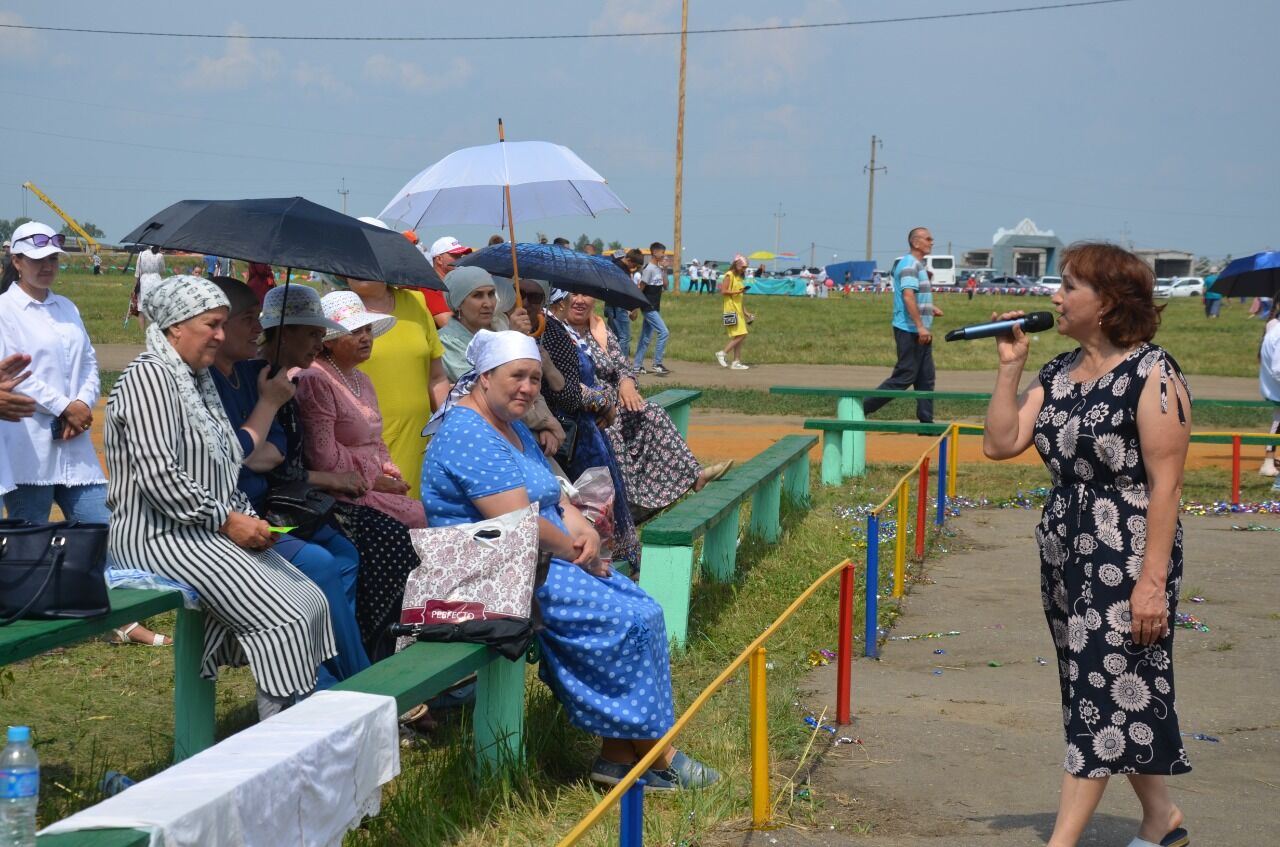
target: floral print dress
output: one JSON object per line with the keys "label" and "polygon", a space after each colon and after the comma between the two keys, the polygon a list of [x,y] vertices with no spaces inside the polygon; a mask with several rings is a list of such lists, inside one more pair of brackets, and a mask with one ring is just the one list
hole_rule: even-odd
{"label": "floral print dress", "polygon": [[605,430],[624,476],[630,508],[643,514],[649,514],[666,508],[691,490],[701,473],[701,466],[665,410],[654,403],[646,402],[642,411],[634,412],[622,409],[617,390],[623,379],[635,377],[632,367],[612,332],[606,328],[607,349],[602,349],[596,337],[589,332],[583,334],[588,354],[594,363],[599,381],[605,384],[611,401],[619,411],[613,424]]}
{"label": "floral print dress", "polygon": [[1162,348],[1143,343],[1111,371],[1091,382],[1073,383],[1068,370],[1076,352],[1062,354],[1045,365],[1038,376],[1046,394],[1034,427],[1034,442],[1053,479],[1036,535],[1041,557],[1042,600],[1057,655],[1067,750],[1063,767],[1072,775],[1097,778],[1122,773],[1178,775],[1191,769],[1181,738],[1176,713],[1172,660],[1174,624],[1183,570],[1183,530],[1179,522],[1168,567],[1166,596],[1169,607],[1169,634],[1146,648],[1132,642],[1129,601],[1142,569],[1147,536],[1148,496],[1137,423],[1138,402],[1148,377],[1160,378],[1161,410],[1169,414],[1171,392],[1180,422],[1186,424],[1185,409],[1171,382],[1187,383],[1175,361]]}

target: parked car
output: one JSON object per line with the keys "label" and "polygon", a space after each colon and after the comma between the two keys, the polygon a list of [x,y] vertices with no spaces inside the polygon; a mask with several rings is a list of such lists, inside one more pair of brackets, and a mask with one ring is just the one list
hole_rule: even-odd
{"label": "parked car", "polygon": [[1035,282],[1035,287],[1043,290],[1049,293],[1056,293],[1062,284],[1062,278],[1059,276],[1042,276]]}
{"label": "parked car", "polygon": [[1199,297],[1204,295],[1204,280],[1199,277],[1175,277],[1165,280],[1157,280],[1157,284],[1152,294],[1156,297]]}

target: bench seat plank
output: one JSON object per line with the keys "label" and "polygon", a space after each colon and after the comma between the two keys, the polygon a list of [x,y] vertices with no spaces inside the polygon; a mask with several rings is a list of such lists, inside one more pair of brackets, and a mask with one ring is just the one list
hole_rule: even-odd
{"label": "bench seat plank", "polygon": [[20,620],[0,629],[0,666],[36,656],[58,647],[63,647],[139,620],[181,607],[183,598],[178,591],[117,588],[108,591],[111,611],[105,615],[83,619],[37,620]]}

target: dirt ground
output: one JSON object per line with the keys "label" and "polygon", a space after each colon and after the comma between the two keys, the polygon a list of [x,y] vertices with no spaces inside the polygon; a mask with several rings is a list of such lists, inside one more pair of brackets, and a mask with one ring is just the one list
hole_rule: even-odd
{"label": "dirt ground", "polygon": [[[1046,843],[1054,821],[1063,752],[1056,667],[1036,660],[1053,652],[1040,604],[1033,532],[1036,511],[977,509],[949,522],[948,552],[927,564],[928,583],[915,585],[892,632],[898,636],[957,631],[959,636],[885,642],[880,661],[858,657],[853,664],[853,723],[838,732],[861,742],[828,747],[808,781],[817,808],[807,825],[757,833],[723,832],[703,842],[708,845],[923,847],[942,844],[1011,847]],[[1280,534],[1232,530],[1232,524],[1280,527],[1277,516],[1186,517],[1186,566],[1182,608],[1210,626],[1209,633],[1179,628],[1175,639],[1179,714],[1193,772],[1170,780],[1172,794],[1184,812],[1193,845],[1274,844],[1280,784],[1280,680],[1273,669],[1280,615],[1275,575]],[[1081,846],[1126,845],[1135,833],[1140,810],[1125,781],[1113,778]],[[835,667],[815,668],[804,704],[816,713],[834,704]],[[1218,738],[1217,743],[1189,738],[1197,733]]]}

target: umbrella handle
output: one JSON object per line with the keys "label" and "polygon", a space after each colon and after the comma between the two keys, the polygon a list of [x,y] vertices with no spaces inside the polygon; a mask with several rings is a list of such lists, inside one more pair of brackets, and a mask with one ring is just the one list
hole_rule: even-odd
{"label": "umbrella handle", "polygon": [[[520,279],[518,271],[518,266],[509,180],[509,173],[505,173],[509,182],[504,184],[504,197],[509,234],[512,263],[512,276],[516,297],[516,307],[520,308],[522,304],[522,298],[519,285]],[[504,170],[506,165],[504,123],[499,117],[498,124],[499,141],[503,145]]]}
{"label": "umbrella handle", "polygon": [[540,310],[537,316],[536,325],[529,334],[531,337],[536,339],[541,337],[545,331],[547,326],[544,314]]}

